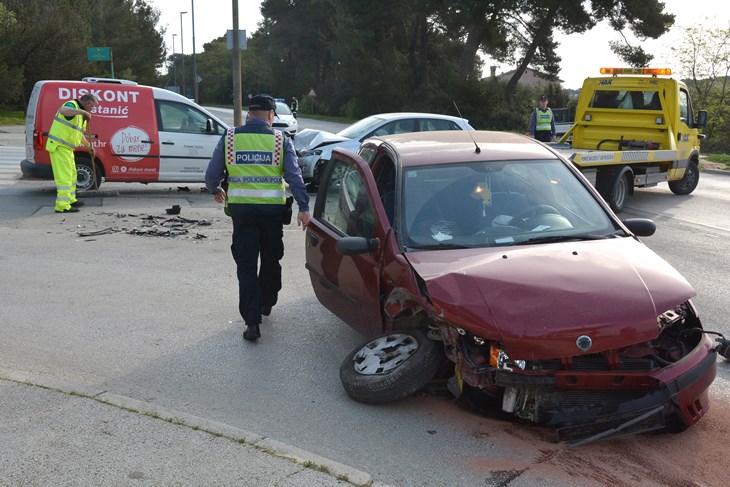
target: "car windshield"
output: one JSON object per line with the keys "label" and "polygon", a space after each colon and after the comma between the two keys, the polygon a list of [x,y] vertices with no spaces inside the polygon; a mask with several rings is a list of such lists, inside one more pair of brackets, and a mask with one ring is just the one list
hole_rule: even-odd
{"label": "car windshield", "polygon": [[276,114],[279,115],[292,115],[292,113],[289,108],[285,103],[280,102],[276,102]]}
{"label": "car windshield", "polygon": [[406,168],[403,176],[401,241],[408,250],[521,245],[561,241],[611,238],[625,234],[613,222],[576,175],[560,159],[547,160],[471,162]]}
{"label": "car windshield", "polygon": [[374,130],[378,126],[384,123],[383,119],[377,117],[371,116],[357,122],[337,133],[337,135],[351,139],[359,139]]}

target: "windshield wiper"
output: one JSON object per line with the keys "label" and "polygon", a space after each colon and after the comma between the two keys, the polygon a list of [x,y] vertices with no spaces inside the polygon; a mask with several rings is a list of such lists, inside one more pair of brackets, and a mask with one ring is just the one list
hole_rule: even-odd
{"label": "windshield wiper", "polygon": [[433,250],[456,249],[462,249],[473,248],[469,246],[450,243],[437,243],[439,244],[421,245],[413,247],[410,247],[410,250]]}
{"label": "windshield wiper", "polygon": [[608,234],[589,234],[567,235],[558,235],[534,237],[521,242],[516,242],[517,245],[537,243],[548,243],[553,242],[574,241],[599,240],[617,237],[624,233],[620,231]]}

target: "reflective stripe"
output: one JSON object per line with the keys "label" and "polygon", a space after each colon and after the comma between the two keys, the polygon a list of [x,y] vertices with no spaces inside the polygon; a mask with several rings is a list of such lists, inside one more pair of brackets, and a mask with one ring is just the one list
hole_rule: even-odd
{"label": "reflective stripe", "polygon": [[82,133],[83,135],[83,130],[79,127],[69,122],[62,117],[59,117],[57,114],[54,118],[54,121],[58,121],[58,122]]}
{"label": "reflective stripe", "polygon": [[63,191],[64,190],[71,190],[71,186],[57,186],[56,189],[59,190]]}
{"label": "reflective stripe", "polygon": [[65,197],[57,196],[56,201],[70,201],[70,197]]}
{"label": "reflective stripe", "polygon": [[254,176],[231,176],[227,179],[229,183],[263,183],[278,184],[282,183],[282,177],[276,177]]}
{"label": "reflective stripe", "polygon": [[286,195],[286,191],[282,190],[263,190],[241,189],[230,189],[228,194],[233,197],[249,197],[272,198],[284,198]]}
{"label": "reflective stripe", "polygon": [[70,149],[74,149],[78,146],[75,146],[68,142],[60,138],[53,135],[49,134],[47,138],[50,140],[53,140],[66,146],[72,148]]}

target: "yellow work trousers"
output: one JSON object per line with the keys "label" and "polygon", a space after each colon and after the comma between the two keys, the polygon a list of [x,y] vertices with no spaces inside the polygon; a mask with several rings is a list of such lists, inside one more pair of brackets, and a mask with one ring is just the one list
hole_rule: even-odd
{"label": "yellow work trousers", "polygon": [[55,204],[55,210],[62,211],[69,209],[72,203],[76,202],[76,187],[77,175],[74,155],[73,151],[59,145],[54,151],[50,152],[50,156],[57,194]]}

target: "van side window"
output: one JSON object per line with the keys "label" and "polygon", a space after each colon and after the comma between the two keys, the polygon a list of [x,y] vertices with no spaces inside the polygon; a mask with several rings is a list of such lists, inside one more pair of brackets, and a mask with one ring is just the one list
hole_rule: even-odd
{"label": "van side window", "polygon": [[[158,113],[158,122],[160,131],[194,134],[208,134],[207,129],[207,123],[208,117],[203,113],[191,106],[180,103],[162,100],[156,101]],[[213,130],[215,135],[222,135],[224,130],[214,122]]]}

